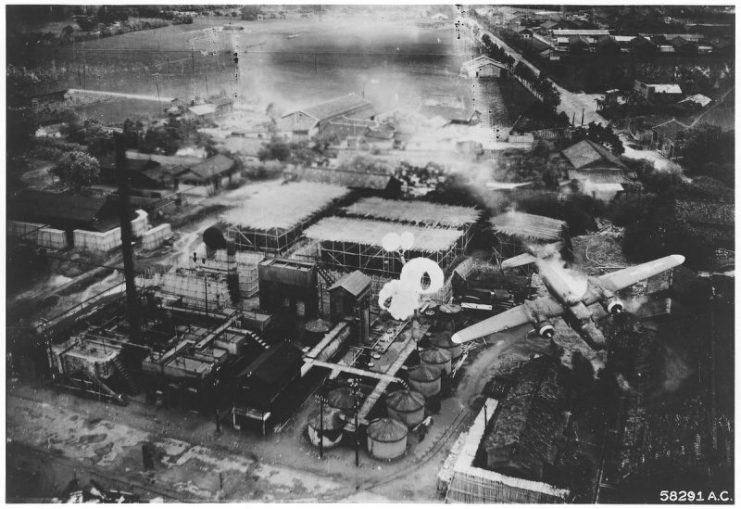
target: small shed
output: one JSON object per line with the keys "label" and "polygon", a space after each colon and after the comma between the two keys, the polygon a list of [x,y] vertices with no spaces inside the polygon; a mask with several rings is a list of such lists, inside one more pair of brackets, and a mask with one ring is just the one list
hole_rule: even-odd
{"label": "small shed", "polygon": [[357,270],[345,275],[333,284],[328,290],[330,297],[330,315],[333,322],[348,318],[352,320],[355,331],[353,335],[362,343],[368,340],[370,333],[370,310],[371,278]]}
{"label": "small shed", "polygon": [[404,455],[406,451],[408,431],[405,425],[396,419],[388,418],[381,418],[375,420],[370,423],[367,429],[367,445],[369,454],[376,459],[387,460],[392,460],[400,457]]}

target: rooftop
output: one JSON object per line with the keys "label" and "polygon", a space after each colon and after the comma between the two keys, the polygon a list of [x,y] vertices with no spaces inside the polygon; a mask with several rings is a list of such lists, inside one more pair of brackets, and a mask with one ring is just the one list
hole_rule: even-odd
{"label": "rooftop", "polygon": [[344,212],[350,216],[363,217],[393,221],[406,222],[429,226],[460,227],[474,223],[479,219],[479,211],[472,207],[452,206],[423,201],[406,201],[385,199],[376,197],[362,199],[351,205],[343,208]]}
{"label": "rooftop", "polygon": [[216,109],[216,106],[212,104],[202,104],[194,106],[188,108],[190,112],[196,115],[200,116],[215,113]]}
{"label": "rooftop", "polygon": [[308,228],[304,233],[307,238],[319,241],[328,241],[354,243],[382,248],[382,239],[387,233],[401,230],[410,232],[414,237],[414,243],[411,250],[421,252],[437,252],[445,250],[452,246],[462,235],[461,231],[451,229],[411,226],[400,227],[399,225],[382,221],[374,221],[362,219],[334,217],[328,217]]}
{"label": "rooftop", "polygon": [[566,227],[566,222],[548,217],[513,211],[508,212],[491,218],[490,222],[495,231],[518,238],[525,239],[531,239],[547,241],[554,241],[560,239]]}
{"label": "rooftop", "polygon": [[372,104],[356,94],[350,94],[342,96],[292,112],[283,116],[285,117],[294,113],[301,112],[319,121],[332,119],[344,115],[359,111],[373,108]]}
{"label": "rooftop", "polygon": [[480,55],[468,61],[467,61],[462,64],[462,68],[477,68],[483,65],[494,65],[501,68],[507,68],[504,64],[492,58],[485,55]]}
{"label": "rooftop", "polygon": [[232,169],[235,163],[233,160],[221,154],[219,154],[191,167],[187,170],[204,179],[208,179],[221,174]]}
{"label": "rooftop", "polygon": [[561,151],[563,155],[575,169],[581,169],[587,166],[591,166],[597,163],[601,166],[605,165],[622,169],[626,169],[623,163],[613,154],[603,146],[590,140],[583,140]]}
{"label": "rooftop", "polygon": [[655,93],[664,94],[682,94],[681,87],[677,84],[649,84],[648,86],[653,88]]}
{"label": "rooftop", "polygon": [[288,229],[320,212],[328,207],[332,202],[345,196],[349,193],[348,188],[332,185],[298,182],[262,190],[246,197],[241,207],[228,211],[221,216],[223,220],[235,226],[250,228],[258,230],[268,230],[276,228]]}
{"label": "rooftop", "polygon": [[670,120],[655,126],[651,129],[656,131],[664,137],[672,139],[676,138],[679,132],[683,132],[689,128],[689,126],[680,122],[675,119]]}
{"label": "rooftop", "polygon": [[382,190],[386,190],[390,182],[394,177],[388,173],[359,171],[339,168],[334,169],[326,168],[304,167],[299,167],[290,170],[290,174],[294,175],[301,179],[306,181],[327,184],[332,184],[352,188]]}
{"label": "rooftop", "polygon": [[565,37],[582,35],[585,36],[595,36],[610,35],[609,30],[603,29],[553,29],[553,35],[557,37]]}
{"label": "rooftop", "polygon": [[342,288],[356,297],[360,295],[371,283],[371,278],[360,271],[357,270],[347,274],[333,284],[329,289],[331,291],[337,288]]}

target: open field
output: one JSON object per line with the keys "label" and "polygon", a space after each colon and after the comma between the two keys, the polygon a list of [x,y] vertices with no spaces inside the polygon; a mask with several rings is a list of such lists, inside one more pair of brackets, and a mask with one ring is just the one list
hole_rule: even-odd
{"label": "open field", "polygon": [[[415,109],[425,99],[461,98],[468,105],[475,103],[472,81],[459,78],[458,71],[462,62],[476,55],[478,51],[467,38],[457,39],[455,27],[420,28],[411,19],[384,20],[383,24],[368,24],[368,18],[335,15],[322,18],[275,20],[260,22],[243,22],[233,18],[198,17],[192,25],[178,25],[78,43],[68,46],[37,46],[17,61],[42,79],[35,89],[43,91],[67,87],[179,98],[210,95],[223,92],[233,97],[237,93],[242,103],[265,107],[272,103],[278,112],[352,92],[366,96],[382,111],[398,108]],[[83,108],[84,115],[115,123],[122,122],[126,116],[137,117],[159,113],[160,105],[134,100],[119,100]],[[494,123],[512,123],[519,113],[519,103],[510,105],[498,90],[499,82],[487,82],[485,86],[490,104],[475,107],[489,109]],[[222,27],[227,24],[243,26],[243,31],[211,31],[212,26]],[[231,52],[239,50],[239,79],[235,78]]]}

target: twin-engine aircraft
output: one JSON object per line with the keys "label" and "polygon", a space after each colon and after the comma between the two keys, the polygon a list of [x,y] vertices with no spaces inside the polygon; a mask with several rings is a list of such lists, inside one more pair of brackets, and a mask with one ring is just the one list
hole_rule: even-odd
{"label": "twin-engine aircraft", "polygon": [[550,320],[562,316],[594,349],[603,349],[605,342],[604,336],[596,325],[588,306],[600,302],[608,313],[616,315],[624,311],[624,303],[616,296],[616,292],[684,263],[684,256],[672,255],[596,277],[589,277],[584,274],[564,267],[563,262],[553,253],[542,258],[527,253],[502,261],[502,269],[535,262],[542,280],[551,295],[530,300],[457,332],[452,337],[452,341],[460,344],[530,323],[541,338],[551,339],[556,331]]}

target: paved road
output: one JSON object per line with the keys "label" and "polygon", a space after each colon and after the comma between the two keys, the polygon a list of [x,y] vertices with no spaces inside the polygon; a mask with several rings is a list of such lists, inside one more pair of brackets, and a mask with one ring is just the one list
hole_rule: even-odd
{"label": "paved road", "polygon": [[84,89],[70,89],[67,91],[71,94],[84,94],[106,96],[111,97],[144,100],[159,102],[170,102],[175,98],[163,96],[157,96],[134,94],[115,92]]}
{"label": "paved road", "polygon": [[[564,112],[571,121],[573,118],[575,123],[581,123],[583,114],[583,123],[586,124],[593,122],[600,124],[607,125],[608,121],[603,117],[597,113],[597,105],[595,100],[600,94],[573,93],[553,82],[561,97],[561,102],[557,108],[558,113]],[[517,61],[521,61],[537,74],[541,73],[539,69],[528,61],[521,55],[492,33],[484,28],[476,21],[469,17],[468,22],[472,26],[478,26],[479,30],[479,40],[485,33],[489,36],[493,42],[501,47],[511,56]]]}

